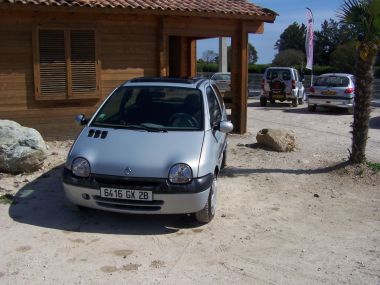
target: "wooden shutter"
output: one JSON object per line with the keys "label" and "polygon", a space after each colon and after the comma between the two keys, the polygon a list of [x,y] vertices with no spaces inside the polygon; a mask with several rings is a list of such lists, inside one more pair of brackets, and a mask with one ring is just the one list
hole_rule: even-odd
{"label": "wooden shutter", "polygon": [[67,92],[67,78],[66,76],[67,70],[65,54],[65,33],[63,29],[40,29],[38,32],[39,69],[39,92],[36,93],[41,97],[54,98],[66,97]]}
{"label": "wooden shutter", "polygon": [[97,93],[97,73],[96,52],[95,31],[91,30],[71,30],[70,37],[71,69],[71,95],[73,98],[78,97],[94,97]]}

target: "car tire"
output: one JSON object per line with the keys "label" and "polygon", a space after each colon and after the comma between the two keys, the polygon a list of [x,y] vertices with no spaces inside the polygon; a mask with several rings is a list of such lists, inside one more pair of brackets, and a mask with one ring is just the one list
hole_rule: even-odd
{"label": "car tire", "polygon": [[267,106],[267,98],[263,97],[260,97],[260,106],[264,107]]}
{"label": "car tire", "polygon": [[298,98],[298,103],[299,105],[303,105],[304,103],[305,98],[305,94],[303,92],[302,97]]}
{"label": "car tire", "polygon": [[298,98],[294,98],[296,99],[292,99],[292,105],[293,107],[297,107],[298,105]]}
{"label": "car tire", "polygon": [[217,188],[217,179],[216,175],[214,175],[212,184],[210,188],[210,192],[205,207],[201,210],[195,213],[195,218],[197,222],[204,223],[204,224],[208,223],[212,220],[215,215],[216,202]]}
{"label": "car tire", "polygon": [[311,112],[315,112],[316,110],[317,105],[308,105],[308,111]]}
{"label": "car tire", "polygon": [[275,99],[271,99],[270,102],[270,103],[274,104],[272,103],[275,103]]}
{"label": "car tire", "polygon": [[353,115],[354,111],[354,108],[348,108],[347,111],[349,115]]}
{"label": "car tire", "polygon": [[221,169],[224,169],[226,167],[227,163],[227,146],[223,152],[223,156],[221,165]]}

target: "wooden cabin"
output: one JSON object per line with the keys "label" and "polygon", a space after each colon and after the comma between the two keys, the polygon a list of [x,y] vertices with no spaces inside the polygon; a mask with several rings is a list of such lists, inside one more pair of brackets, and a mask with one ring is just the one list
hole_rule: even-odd
{"label": "wooden cabin", "polygon": [[232,120],[238,133],[246,133],[247,109],[247,85],[248,81],[247,60],[247,49],[248,33],[264,33],[264,22],[273,23],[276,16],[275,12],[258,6],[245,0],[189,0],[185,1],[175,0],[161,1],[125,0],[0,0],[0,119],[14,120],[23,125],[35,128],[47,139],[62,139],[75,136],[81,128],[74,123],[74,115],[81,113],[91,115],[95,109],[113,89],[128,79],[144,76],[196,76],[196,40],[217,37],[232,37]]}

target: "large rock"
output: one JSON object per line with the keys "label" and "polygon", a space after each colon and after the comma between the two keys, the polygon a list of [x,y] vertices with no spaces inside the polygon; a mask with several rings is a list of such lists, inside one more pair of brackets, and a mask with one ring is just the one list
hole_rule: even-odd
{"label": "large rock", "polygon": [[40,168],[47,155],[47,147],[40,133],[34,129],[21,126],[21,125],[13,121],[5,120],[0,120],[0,172],[20,173],[25,172],[31,172]]}
{"label": "large rock", "polygon": [[295,138],[293,133],[289,131],[285,130],[275,129],[263,129],[257,133],[256,139],[258,143],[259,144],[269,148],[270,149],[280,152],[289,152],[294,150],[296,146],[295,142]]}

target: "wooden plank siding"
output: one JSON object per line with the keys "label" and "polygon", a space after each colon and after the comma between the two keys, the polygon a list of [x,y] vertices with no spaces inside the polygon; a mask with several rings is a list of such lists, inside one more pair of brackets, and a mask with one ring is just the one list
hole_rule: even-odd
{"label": "wooden plank siding", "polygon": [[87,18],[80,15],[76,18],[70,17],[69,26],[74,27],[85,25],[96,28],[99,45],[101,66],[100,75],[101,97],[97,99],[58,100],[39,102],[34,99],[35,95],[33,64],[33,34],[35,25],[53,25],[57,24],[65,26],[65,19],[46,14],[37,20],[31,15],[24,14],[22,19],[14,20],[14,14],[8,17],[0,12],[0,119],[9,119],[17,121],[23,125],[35,128],[47,139],[53,139],[74,138],[79,132],[81,128],[73,121],[76,114],[83,113],[89,116],[93,113],[105,97],[116,87],[127,80],[137,77],[157,75],[159,61],[157,28],[158,22],[155,17],[143,16],[143,24],[140,17],[126,16],[115,21],[110,20],[109,18],[97,20],[96,25],[92,25],[86,21]]}
{"label": "wooden plank siding", "polygon": [[[41,6],[37,8],[0,9],[0,119],[12,119],[26,126],[36,128],[47,139],[74,137],[81,128],[74,123],[74,116],[80,112],[90,116],[109,93],[126,80],[143,76],[166,76],[170,74],[169,64],[171,56],[169,53],[170,37],[179,37],[177,59],[172,61],[180,76],[194,76],[196,72],[196,39],[222,37],[232,37],[233,50],[232,92],[234,97],[232,117],[237,131],[243,133],[246,129],[246,106],[247,64],[240,61],[247,61],[247,33],[263,33],[263,22],[254,20],[247,21],[234,18],[228,19],[201,17],[162,16],[158,14],[150,15],[143,13],[127,13],[122,10],[74,8],[67,9]],[[98,97],[81,99],[68,97],[56,100],[36,100],[34,71],[35,51],[33,36],[38,26],[51,27],[63,27],[69,29],[85,27],[96,30],[97,68]],[[72,85],[68,79],[68,89]],[[67,63],[72,64],[68,57]]]}

